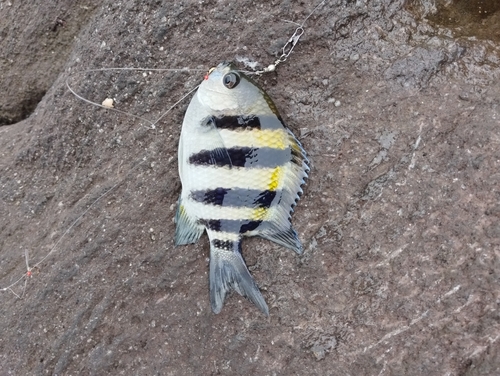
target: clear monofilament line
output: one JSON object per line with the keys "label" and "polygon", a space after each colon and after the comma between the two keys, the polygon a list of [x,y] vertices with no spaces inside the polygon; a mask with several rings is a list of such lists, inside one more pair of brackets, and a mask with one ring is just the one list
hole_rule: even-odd
{"label": "clear monofilament line", "polygon": [[[31,274],[31,270],[38,267],[48,258],[57,251],[61,243],[78,223],[86,216],[88,212],[100,202],[104,198],[126,181],[127,177],[140,166],[145,163],[151,154],[147,153],[146,155],[136,160],[136,165],[131,168],[122,179],[114,184],[92,202],[66,229],[51,248],[48,253],[31,267],[29,265],[28,250],[25,250],[25,257],[27,272],[6,287],[0,288],[0,291],[10,291],[19,299],[23,298],[28,278]],[[102,108],[129,116],[147,123],[154,129],[157,123],[171,112],[177,106],[197,89],[199,85],[190,90],[172,105],[157,119],[153,121],[126,111],[101,105],[88,99],[77,93],[75,89],[70,85],[69,81],[77,75],[88,73],[108,71],[122,71],[175,72],[188,73],[193,71],[205,73],[206,69],[190,69],[186,68],[176,69],[159,68],[155,69],[141,68],[101,68],[99,69],[92,69],[76,72],[68,76],[65,82],[67,88],[75,97],[84,102]],[[25,286],[21,295],[17,294],[12,288],[22,281],[25,278]]]}
{"label": "clear monofilament line", "polygon": [[103,105],[88,99],[79,94],[73,89],[69,83],[70,79],[77,75],[88,73],[111,71],[135,71],[158,72],[179,72],[183,73],[196,72],[204,72],[204,69],[197,69],[181,68],[177,69],[173,68],[156,68],[152,69],[144,68],[135,68],[125,67],[123,68],[102,68],[90,69],[76,72],[68,76],[65,82],[68,89],[74,96],[83,101],[94,106],[126,115],[145,122],[149,124],[152,129],[154,129],[159,120],[160,120],[191,93],[198,87],[190,91],[172,106],[156,120],[152,121],[144,117],[122,110]]}

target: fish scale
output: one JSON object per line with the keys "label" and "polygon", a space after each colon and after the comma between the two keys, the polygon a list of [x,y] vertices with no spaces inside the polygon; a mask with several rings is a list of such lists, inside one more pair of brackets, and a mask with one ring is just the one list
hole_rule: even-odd
{"label": "fish scale", "polygon": [[234,290],[254,303],[266,315],[270,314],[267,305],[257,285],[250,274],[241,255],[241,242],[244,237],[259,236],[291,249],[301,255],[303,246],[291,224],[291,215],[302,191],[301,186],[307,177],[309,169],[306,154],[300,143],[284,124],[274,104],[267,94],[249,78],[227,63],[222,63],[208,73],[190,102],[184,118],[179,145],[179,172],[182,184],[182,191],[177,205],[175,243],[181,245],[197,242],[205,230],[210,240],[210,300],[212,309],[216,314],[221,311],[227,292]]}

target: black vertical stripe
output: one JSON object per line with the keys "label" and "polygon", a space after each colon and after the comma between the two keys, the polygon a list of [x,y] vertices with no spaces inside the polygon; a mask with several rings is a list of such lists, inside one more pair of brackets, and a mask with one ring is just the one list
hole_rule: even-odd
{"label": "black vertical stripe", "polygon": [[239,116],[230,116],[214,117],[213,120],[216,128],[221,129],[237,130],[240,129],[260,129],[261,125],[259,117],[252,115],[247,116],[241,115]]}
{"label": "black vertical stripe", "polygon": [[232,207],[268,208],[270,207],[277,194],[277,191],[266,190],[262,191],[253,189],[237,188],[225,188],[219,187],[212,190],[206,190],[192,191],[190,194],[190,198],[197,202],[219,206]]}
{"label": "black vertical stripe", "polygon": [[268,208],[270,207],[272,202],[276,196],[276,191],[265,190],[260,193],[255,200],[254,203],[257,207],[264,208]]}
{"label": "black vertical stripe", "polygon": [[211,150],[202,150],[189,156],[189,164],[200,165],[210,165],[222,167],[227,166],[231,166],[232,162],[226,148],[218,148]]}
{"label": "black vertical stripe", "polygon": [[219,129],[225,129],[235,131],[240,131],[256,129],[258,130],[275,129],[282,129],[286,128],[281,117],[274,115],[261,115],[257,116],[253,115],[243,116],[234,116],[212,117],[207,119],[207,123]]}
{"label": "black vertical stripe", "polygon": [[255,230],[263,222],[260,220],[255,221],[253,220],[239,220],[217,219],[212,219],[208,220],[206,219],[202,219],[198,222],[210,230],[220,232],[226,232],[238,234],[243,234],[249,231]]}
{"label": "black vertical stripe", "polygon": [[255,230],[262,222],[261,220],[257,220],[255,221],[249,221],[242,223],[241,227],[239,232],[242,234],[246,233],[246,232]]}
{"label": "black vertical stripe", "polygon": [[[213,190],[209,190],[191,191],[190,196],[194,201],[213,205],[222,206],[226,199],[225,197],[231,189],[219,188]],[[231,206],[230,204],[226,206]]]}
{"label": "black vertical stripe", "polygon": [[[215,219],[209,220],[202,219],[198,222],[203,225],[208,229],[214,231],[222,231],[222,225],[221,220],[213,220]],[[230,232],[235,232],[233,231],[232,231]]]}
{"label": "black vertical stripe", "polygon": [[189,156],[189,163],[196,165],[206,165],[222,167],[233,166],[233,167],[262,168],[272,168],[283,165],[290,161],[291,151],[289,147],[285,149],[279,149],[268,147],[257,148],[251,147],[235,147],[227,149],[221,148],[216,148],[212,150],[202,150]]}
{"label": "black vertical stripe", "polygon": [[222,249],[223,250],[230,251],[234,250],[235,246],[235,242],[231,240],[225,240],[213,239],[211,242],[214,248]]}

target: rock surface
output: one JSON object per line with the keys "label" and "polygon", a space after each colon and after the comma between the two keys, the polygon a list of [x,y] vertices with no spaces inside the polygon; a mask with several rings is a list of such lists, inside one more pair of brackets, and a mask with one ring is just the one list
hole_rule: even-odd
{"label": "rock surface", "polygon": [[[219,316],[210,311],[208,297],[208,242],[205,236],[197,245],[173,248],[174,208],[180,188],[175,155],[186,100],[151,127],[151,123],[200,81],[206,69],[224,60],[272,64],[296,26],[284,20],[301,23],[315,6],[303,1],[131,1],[62,1],[56,6],[35,0],[19,3],[0,1],[1,48],[0,117],[6,125],[0,128],[0,300],[0,367],[2,374],[181,375],[203,374],[314,375],[488,375],[500,373],[500,38],[497,32],[500,10],[494,1],[481,1],[481,8],[466,6],[464,1],[330,0],[321,5],[304,25],[305,32],[289,59],[274,72],[258,78],[310,155],[312,171],[292,221],[307,249],[302,257],[259,238],[249,239],[243,243],[243,254],[270,307],[269,320],[238,295],[231,294]],[[67,89],[66,82],[83,97],[98,103],[113,97],[116,108],[139,117],[97,108],[78,99]],[[200,68],[190,73],[156,72],[152,68]],[[98,70],[109,67],[141,67],[147,71]],[[32,275],[26,279],[26,252]],[[459,23],[452,15],[470,14]]]}

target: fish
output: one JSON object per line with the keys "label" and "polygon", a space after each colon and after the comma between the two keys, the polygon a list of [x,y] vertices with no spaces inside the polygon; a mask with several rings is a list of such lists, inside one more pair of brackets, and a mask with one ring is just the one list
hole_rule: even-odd
{"label": "fish", "polygon": [[244,262],[241,243],[244,237],[258,236],[295,251],[299,255],[303,253],[303,247],[291,223],[291,215],[303,191],[302,186],[308,176],[309,162],[304,148],[284,122],[271,98],[250,78],[239,70],[231,63],[223,62],[208,72],[192,98],[184,116],[178,148],[178,166],[182,189],[177,205],[175,219],[176,227],[174,241],[176,246],[196,243],[206,230],[210,243],[209,284],[211,310],[216,314],[221,312],[227,293],[234,290],[257,306],[264,315],[269,316],[269,309],[263,296]]}

